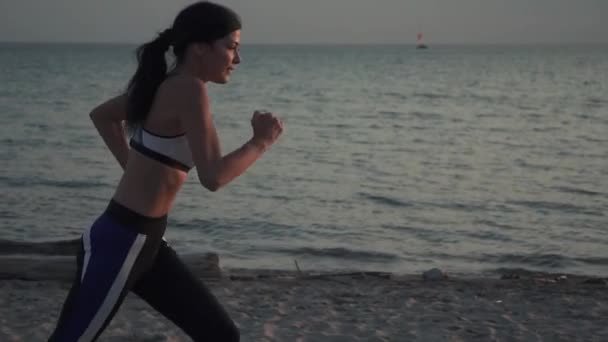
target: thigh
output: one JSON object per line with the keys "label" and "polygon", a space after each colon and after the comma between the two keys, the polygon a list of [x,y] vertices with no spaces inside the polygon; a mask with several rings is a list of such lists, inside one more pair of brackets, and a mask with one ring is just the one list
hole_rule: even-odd
{"label": "thigh", "polygon": [[132,288],[134,292],[179,327],[195,341],[239,341],[239,330],[217,299],[198,277],[191,272],[179,258],[174,250],[163,241],[157,255],[155,262],[148,271],[141,276]]}
{"label": "thigh", "polygon": [[85,231],[82,240],[82,245],[77,259],[78,269],[72,288],[66,300],[55,330],[49,341],[95,341],[114,315],[137,278],[153,260],[158,247],[158,243],[144,235],[127,230],[102,216],[89,230]]}

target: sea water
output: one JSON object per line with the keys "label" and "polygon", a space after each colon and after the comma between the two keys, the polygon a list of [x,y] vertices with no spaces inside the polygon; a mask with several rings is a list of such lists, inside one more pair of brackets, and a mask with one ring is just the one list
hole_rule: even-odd
{"label": "sea water", "polygon": [[[516,268],[608,276],[608,46],[434,46],[427,50],[416,50],[413,46],[245,45],[242,50],[242,61],[228,85],[210,85],[211,105],[224,153],[231,152],[251,137],[250,117],[255,109],[271,110],[284,120],[286,129],[279,141],[245,174],[214,194],[199,186],[194,169],[177,198],[165,238],[180,253],[218,252],[222,267],[294,269],[294,260],[305,270],[373,270],[408,273],[439,267],[449,272],[476,274],[503,268]],[[88,118],[91,108],[123,91],[136,66],[133,45],[57,44],[4,44],[0,45],[0,239],[19,241],[49,241],[77,238],[106,207],[122,172]]]}

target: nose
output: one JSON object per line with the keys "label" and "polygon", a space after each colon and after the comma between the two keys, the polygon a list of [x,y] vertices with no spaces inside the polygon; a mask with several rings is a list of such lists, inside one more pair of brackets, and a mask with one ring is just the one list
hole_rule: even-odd
{"label": "nose", "polygon": [[234,64],[239,64],[241,63],[241,59],[240,52],[237,50],[234,56],[233,63]]}

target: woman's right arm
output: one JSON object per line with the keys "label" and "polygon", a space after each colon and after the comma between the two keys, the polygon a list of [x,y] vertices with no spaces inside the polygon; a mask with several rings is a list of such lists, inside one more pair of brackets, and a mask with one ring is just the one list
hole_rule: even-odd
{"label": "woman's right arm", "polygon": [[283,125],[281,121],[269,113],[254,113],[251,123],[254,131],[253,137],[242,146],[229,154],[222,156],[218,137],[209,106],[209,101],[205,84],[197,79],[184,79],[178,88],[182,88],[178,97],[181,119],[187,129],[187,137],[200,182],[203,186],[211,191],[216,191],[239,176],[259,158],[267,148],[275,142],[283,131]]}
{"label": "woman's right arm", "polygon": [[113,98],[99,105],[90,112],[90,117],[103,140],[111,152],[124,170],[128,159],[129,147],[125,133],[126,107],[127,96],[124,94]]}

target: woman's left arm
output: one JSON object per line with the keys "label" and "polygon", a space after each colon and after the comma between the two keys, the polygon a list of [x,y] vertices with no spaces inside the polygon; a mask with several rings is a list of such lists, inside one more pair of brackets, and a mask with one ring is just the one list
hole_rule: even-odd
{"label": "woman's left arm", "polygon": [[123,169],[126,167],[128,155],[130,149],[125,132],[126,114],[126,105],[127,95],[123,94],[107,101],[94,108],[90,113],[90,117],[103,140],[109,149]]}

